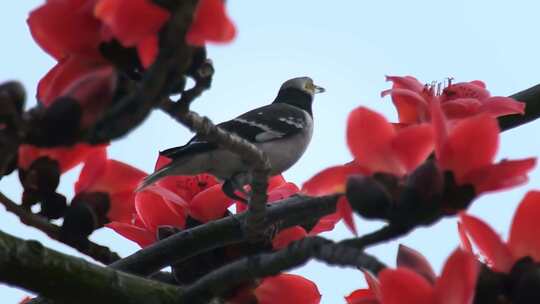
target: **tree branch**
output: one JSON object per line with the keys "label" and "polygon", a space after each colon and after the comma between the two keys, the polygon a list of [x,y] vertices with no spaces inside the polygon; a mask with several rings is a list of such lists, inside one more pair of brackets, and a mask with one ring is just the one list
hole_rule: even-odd
{"label": "tree branch", "polygon": [[519,115],[519,114],[503,116],[498,118],[500,127],[504,131],[525,124],[534,120],[540,117],[540,84],[539,84],[510,96],[511,97],[526,104],[525,113],[524,115]]}
{"label": "tree branch", "polygon": [[[180,262],[194,256],[213,249],[240,242],[246,239],[245,235],[242,229],[242,222],[248,215],[244,213],[236,216],[231,216],[186,230],[180,232],[156,243],[108,266],[116,269],[136,274],[147,276],[169,265]],[[268,208],[266,219],[268,225],[279,223],[282,228],[290,227],[309,220],[316,219],[335,212],[338,195],[330,195],[316,198],[295,196],[273,204]]]}
{"label": "tree branch", "polygon": [[363,268],[376,274],[386,266],[374,257],[354,248],[333,243],[332,241],[319,237],[308,237],[294,243],[282,250],[276,252],[247,257],[222,267],[201,278],[195,283],[185,289],[184,300],[190,303],[204,303],[213,297],[218,296],[244,282],[278,274],[283,271],[300,266],[313,258],[334,266]]}
{"label": "tree branch", "polygon": [[107,247],[89,241],[88,247],[75,247],[62,241],[60,237],[60,227],[51,223],[41,216],[32,213],[14,202],[0,192],[0,202],[6,209],[8,211],[18,216],[21,222],[27,225],[35,228],[43,232],[52,239],[61,242],[74,248],[84,254],[89,256],[95,260],[104,264],[109,264],[121,258],[117,253],[113,252]]}
{"label": "tree branch", "polygon": [[43,247],[38,241],[24,241],[0,231],[0,281],[38,293],[54,300],[76,303],[157,303],[183,303],[180,298],[182,289],[174,286],[153,281],[95,265],[83,260]]}

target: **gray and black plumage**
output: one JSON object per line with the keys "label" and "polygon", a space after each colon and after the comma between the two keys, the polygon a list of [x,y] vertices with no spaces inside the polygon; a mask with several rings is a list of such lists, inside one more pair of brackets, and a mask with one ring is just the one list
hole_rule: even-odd
{"label": "gray and black plumage", "polygon": [[[247,112],[231,120],[218,124],[224,130],[235,134],[252,143],[266,154],[271,164],[271,176],[277,175],[288,169],[299,160],[306,149],[311,139],[313,128],[312,104],[315,93],[325,92],[323,88],[316,86],[310,77],[297,77],[283,83],[274,101],[270,104]],[[173,160],[168,165],[146,177],[136,191],[141,190],[164,177],[172,175],[194,175],[204,173],[209,173],[224,181],[223,190],[230,198],[239,199],[234,193],[235,189],[242,191],[242,186],[250,182],[249,169],[240,156],[221,147],[214,143],[206,141],[195,135],[186,145],[165,150],[159,154]]]}

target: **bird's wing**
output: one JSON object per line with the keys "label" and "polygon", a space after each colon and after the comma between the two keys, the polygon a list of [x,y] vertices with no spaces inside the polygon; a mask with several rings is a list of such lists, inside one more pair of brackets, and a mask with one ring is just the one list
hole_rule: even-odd
{"label": "bird's wing", "polygon": [[[269,105],[249,111],[234,119],[218,124],[218,126],[226,131],[236,134],[242,138],[254,143],[266,142],[291,136],[300,132],[308,125],[307,114],[302,110],[296,107],[284,103]],[[215,149],[218,147],[215,143],[211,143],[196,136],[195,135],[186,145],[165,150],[160,152],[160,155],[174,159],[198,153],[207,152]]]}
{"label": "bird's wing", "polygon": [[306,112],[296,107],[284,103],[282,104],[271,104],[248,112],[232,120],[219,124],[221,128],[229,132],[234,133],[243,138],[251,142],[256,143],[271,141],[291,136],[302,131],[308,124]]}

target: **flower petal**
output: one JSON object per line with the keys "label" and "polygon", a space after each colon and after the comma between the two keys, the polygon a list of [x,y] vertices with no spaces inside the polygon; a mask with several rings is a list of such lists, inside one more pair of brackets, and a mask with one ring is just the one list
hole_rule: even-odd
{"label": "flower petal", "polygon": [[411,270],[406,268],[390,269],[388,268],[383,270],[379,274],[379,278],[381,291],[382,303],[387,304],[433,304],[434,295],[433,286],[421,276]]}
{"label": "flower petal", "polygon": [[484,222],[477,218],[461,212],[460,217],[460,221],[467,234],[477,247],[480,252],[486,259],[493,269],[500,272],[508,272],[513,265],[514,259],[507,245],[503,243],[499,235],[495,232]]}
{"label": "flower petal", "polygon": [[294,183],[288,182],[280,186],[276,187],[268,192],[268,202],[270,203],[282,200],[283,199],[287,198],[299,192],[301,190]]}
{"label": "flower petal", "polygon": [[483,114],[464,119],[459,121],[450,132],[442,148],[439,161],[443,168],[453,171],[459,183],[462,183],[462,179],[465,174],[474,170],[491,164],[494,158],[498,148],[499,136],[499,128],[496,118]]}
{"label": "flower petal", "polygon": [[394,88],[382,92],[381,97],[391,94],[392,100],[398,112],[399,122],[402,123],[412,124],[420,122],[425,121],[427,117],[428,104],[424,97],[418,92],[406,89]]}
{"label": "flower petal", "polygon": [[476,284],[479,268],[479,264],[471,254],[457,248],[449,258],[445,264],[441,275],[435,285],[435,296],[438,304],[469,304],[473,302]]}
{"label": "flower petal", "polygon": [[114,221],[126,223],[132,223],[133,218],[136,213],[135,208],[135,195],[131,190],[126,192],[121,192],[110,194],[109,192],[109,209],[107,213],[107,217],[110,221]]}
{"label": "flower petal", "polygon": [[21,168],[26,169],[31,165],[33,161],[41,157],[46,157],[58,161],[61,173],[67,172],[68,171],[85,160],[92,155],[101,155],[106,153],[106,145],[91,146],[91,145],[81,143],[70,147],[48,148],[40,148],[28,145],[20,145],[18,155],[18,166]]}
{"label": "flower petal", "polygon": [[434,134],[432,126],[428,124],[421,124],[419,125],[414,125],[399,131],[391,142],[391,145],[395,155],[398,157],[401,163],[405,168],[407,172],[411,172],[422,163],[425,161],[428,156],[432,153],[434,145]]}
{"label": "flower petal", "polygon": [[533,258],[535,262],[540,262],[540,239],[538,238],[540,231],[540,225],[539,221],[540,215],[540,191],[529,191],[523,199],[518,207],[513,219],[511,227],[509,241],[508,243],[510,248],[516,259],[527,256]]}
{"label": "flower petal", "polygon": [[290,274],[282,274],[275,276],[263,279],[260,285],[254,290],[259,304],[272,304],[276,303],[285,304],[316,304],[320,302],[321,295],[320,294],[315,283],[301,276]]}
{"label": "flower petal", "polygon": [[272,246],[274,250],[282,249],[286,247],[291,243],[302,239],[308,235],[305,229],[300,226],[295,226],[282,230],[272,239]]}
{"label": "flower petal", "polygon": [[194,197],[190,204],[190,215],[195,219],[201,222],[208,222],[217,219],[222,218],[225,214],[227,209],[233,202],[221,189],[221,185],[217,184],[201,192]]}
{"label": "flower petal", "polygon": [[441,97],[443,102],[448,100],[452,100],[460,98],[472,98],[482,100],[489,98],[490,94],[488,90],[486,90],[485,86],[479,85],[482,82],[474,81],[472,82],[468,82],[456,83],[449,86],[444,89]]}
{"label": "flower petal", "polygon": [[336,224],[341,220],[341,216],[339,212],[340,211],[338,211],[334,213],[320,218],[316,225],[309,231],[309,235],[316,235],[320,233],[333,230]]}
{"label": "flower petal", "polygon": [[369,171],[360,167],[352,162],[347,164],[328,168],[318,173],[303,184],[302,188],[302,192],[311,195],[317,196],[334,193],[344,193],[347,177],[353,174],[360,174],[369,175]]}
{"label": "flower petal", "polygon": [[372,292],[368,289],[361,289],[353,291],[350,295],[349,295],[345,297],[347,304],[379,304],[378,300]]}
{"label": "flower petal", "polygon": [[496,117],[513,114],[524,114],[526,104],[515,100],[513,98],[496,96],[497,97],[491,97],[485,100],[483,104],[479,109],[480,112],[488,113],[493,116]]}
{"label": "flower petal", "polygon": [[48,1],[43,5],[31,12],[27,21],[32,35],[36,41],[45,51],[56,59],[60,60],[73,53],[84,54],[92,56],[99,56],[98,46],[100,42],[100,22],[92,16],[91,6],[93,1],[85,1],[77,0],[75,1]]}
{"label": "flower petal", "polygon": [[355,235],[357,235],[357,232],[353,216],[353,211],[346,197],[347,196],[341,196],[338,201],[337,204],[337,210],[344,222],[348,229]]}
{"label": "flower petal", "polygon": [[107,66],[104,60],[99,58],[94,58],[78,55],[71,55],[63,58],[39,81],[37,91],[37,99],[45,105],[48,106],[58,97],[63,93],[67,91],[65,90],[76,81],[95,71],[100,69],[102,67]]}
{"label": "flower petal", "polygon": [[104,22],[109,28],[113,34],[120,42],[124,47],[131,47],[136,45],[149,36],[156,35],[165,22],[169,19],[170,13],[166,10],[158,6],[147,0],[99,0],[94,9],[95,16]]}
{"label": "flower petal", "polygon": [[179,228],[183,228],[185,224],[185,215],[178,212],[178,210],[173,208],[159,195],[150,191],[144,191],[136,193],[135,197],[135,208],[138,215],[148,230],[156,234],[159,226],[171,226]]}
{"label": "flower petal", "polygon": [[227,15],[224,3],[222,0],[200,0],[196,9],[192,23],[186,35],[186,43],[196,46],[203,46],[206,42],[223,43],[231,42],[236,35],[236,30],[234,25]]}
{"label": "flower petal", "polygon": [[153,233],[147,230],[130,224],[118,222],[112,222],[104,225],[104,226],[113,230],[117,233],[130,240],[136,243],[143,248],[148,246],[152,244],[156,241],[156,235]]}
{"label": "flower petal", "polygon": [[422,276],[431,283],[434,283],[436,279],[436,276],[431,266],[425,257],[417,251],[401,244],[399,246],[396,265],[399,267],[405,267],[410,269]]}
{"label": "flower petal", "polygon": [[347,128],[347,141],[349,148],[354,156],[356,164],[367,168],[373,172],[383,172],[401,175],[405,172],[396,156],[390,148],[391,142],[394,137],[396,132],[393,126],[381,115],[364,107],[359,107],[351,112],[348,119]]}
{"label": "flower petal", "polygon": [[79,193],[87,189],[96,182],[99,176],[103,175],[106,169],[107,159],[107,155],[106,150],[101,150],[97,153],[91,153],[86,160],[84,165],[75,184],[75,193]]}
{"label": "flower petal", "polygon": [[459,222],[457,223],[460,242],[460,246],[462,249],[463,250],[472,254],[474,254],[474,253],[471,242],[463,225],[461,222]]}
{"label": "flower petal", "polygon": [[470,184],[474,185],[475,190],[478,194],[490,191],[496,191],[516,186],[524,183],[528,180],[527,173],[535,167],[536,163],[536,158],[527,158],[529,159],[515,160],[504,160],[499,163],[479,168],[468,173],[463,177],[462,182],[465,184]]}

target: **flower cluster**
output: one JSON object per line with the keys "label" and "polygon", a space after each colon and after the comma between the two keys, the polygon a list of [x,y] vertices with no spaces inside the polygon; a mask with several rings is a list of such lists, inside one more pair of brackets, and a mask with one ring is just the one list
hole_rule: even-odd
{"label": "flower cluster", "polygon": [[[430,174],[436,180],[438,175],[442,175],[443,180],[438,187],[442,193],[452,194],[443,189],[473,186],[473,197],[486,192],[500,190],[521,184],[527,180],[527,173],[535,166],[535,158],[519,160],[505,160],[495,163],[500,131],[495,118],[502,115],[524,113],[524,104],[507,97],[492,97],[481,81],[450,84],[440,92],[436,92],[434,86],[423,85],[411,76],[401,77],[392,76],[387,78],[393,82],[393,88],[382,93],[383,97],[390,94],[399,114],[399,123],[393,124],[387,121],[383,116],[364,107],[360,107],[352,111],[347,122],[347,143],[355,160],[347,164],[326,169],[313,177],[303,185],[303,191],[309,194],[318,195],[336,192],[345,192],[348,177],[356,175],[374,178],[392,200],[401,200],[404,190],[400,185],[414,184],[415,191],[425,192],[434,191],[433,189],[419,189],[418,179],[410,180],[434,152],[436,160],[435,167]],[[453,213],[468,206],[468,202],[454,202],[440,207],[447,212]],[[349,213],[351,208],[341,207],[342,214],[351,229],[355,230]],[[391,186],[381,179],[388,180],[389,175],[398,186]],[[419,172],[415,175],[427,174]],[[440,201],[448,201],[444,198]]]}
{"label": "flower cluster", "polygon": [[426,259],[418,252],[404,246],[400,246],[397,258],[397,269],[383,269],[376,278],[369,272],[363,273],[370,288],[356,290],[346,297],[347,304],[359,304],[363,303],[378,304],[465,304],[472,303],[475,293],[475,288],[479,267],[472,254],[458,249],[453,252],[444,265],[441,275],[437,277]]}

